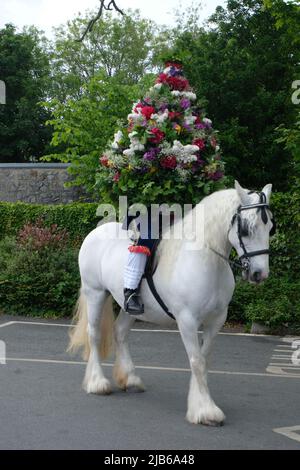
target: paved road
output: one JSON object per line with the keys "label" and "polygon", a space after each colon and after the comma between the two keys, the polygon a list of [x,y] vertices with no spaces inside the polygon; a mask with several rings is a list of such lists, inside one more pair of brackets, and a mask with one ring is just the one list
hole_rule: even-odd
{"label": "paved road", "polygon": [[[6,343],[6,365],[0,363],[0,449],[177,449],[300,449],[300,367],[290,362],[293,351],[290,338],[220,334],[217,339],[210,366],[209,382],[212,395],[227,417],[225,425],[219,429],[192,425],[185,421],[186,401],[189,382],[188,362],[178,332],[174,331],[151,331],[141,325],[131,333],[131,350],[140,374],[147,387],[146,393],[135,394],[118,391],[107,397],[86,395],[80,388],[85,366],[79,357],[69,357],[65,352],[67,341],[67,325],[61,322],[17,321],[0,317],[0,339]],[[111,360],[105,368],[107,376],[111,376]]]}

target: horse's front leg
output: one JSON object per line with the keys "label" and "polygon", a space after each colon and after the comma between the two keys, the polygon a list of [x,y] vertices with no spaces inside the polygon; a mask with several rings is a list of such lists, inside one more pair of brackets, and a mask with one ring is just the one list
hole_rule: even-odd
{"label": "horse's front leg", "polygon": [[135,322],[135,318],[126,313],[121,309],[120,313],[114,325],[114,331],[116,355],[116,359],[114,367],[113,374],[116,383],[122,390],[134,389],[137,391],[144,391],[145,388],[141,379],[135,374],[135,370],[129,350],[127,340],[130,329]]}
{"label": "horse's front leg", "polygon": [[196,424],[200,423],[207,425],[221,425],[226,417],[221,409],[217,407],[210,395],[207,383],[207,374],[206,359],[200,349],[197,330],[198,325],[191,312],[184,311],[178,318],[178,327],[189,359],[191,370],[191,374],[190,387],[188,397],[188,406],[186,418],[190,422]]}

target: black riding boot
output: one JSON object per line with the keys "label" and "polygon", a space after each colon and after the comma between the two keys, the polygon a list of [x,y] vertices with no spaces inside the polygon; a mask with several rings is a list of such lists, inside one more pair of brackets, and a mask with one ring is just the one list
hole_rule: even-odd
{"label": "black riding boot", "polygon": [[125,300],[124,305],[124,310],[128,313],[132,315],[140,315],[144,313],[144,306],[141,302],[138,289],[129,289],[125,288],[124,291]]}

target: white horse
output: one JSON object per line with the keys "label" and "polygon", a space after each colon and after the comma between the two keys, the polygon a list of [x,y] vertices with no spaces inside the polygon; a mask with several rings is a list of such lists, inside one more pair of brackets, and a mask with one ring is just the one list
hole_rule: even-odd
{"label": "white horse", "polygon": [[[186,417],[189,422],[210,425],[222,424],[226,417],[211,397],[207,383],[207,359],[213,340],[226,320],[228,305],[231,300],[235,285],[234,278],[228,259],[233,246],[241,259],[247,249],[248,270],[245,275],[250,282],[260,282],[269,276],[269,236],[272,225],[271,215],[268,206],[272,185],[266,185],[260,193],[248,192],[236,182],[235,188],[216,192],[203,199],[193,210],[204,212],[204,238],[202,246],[195,251],[190,249],[188,240],[162,240],[157,253],[158,264],[153,278],[158,292],[175,317],[190,362],[191,376]],[[80,347],[85,347],[85,356],[88,360],[83,386],[87,393],[106,394],[111,393],[111,384],[103,373],[100,360],[107,356],[114,336],[116,355],[114,378],[118,386],[125,390],[131,387],[143,391],[145,386],[137,375],[128,349],[127,336],[136,318],[123,311],[123,272],[128,254],[129,239],[119,239],[112,235],[122,226],[112,222],[98,227],[87,236],[82,245],[79,256],[79,262],[82,284],[80,296],[77,305],[76,326],[71,329],[69,350],[75,350]],[[166,326],[174,325],[174,321],[166,315],[153,296],[145,280],[141,286],[141,294],[146,312],[138,318],[144,321]],[[112,308],[112,296],[122,309],[115,322]],[[203,330],[202,345],[198,340],[198,330],[201,325]],[[259,215],[264,210],[265,218]]]}

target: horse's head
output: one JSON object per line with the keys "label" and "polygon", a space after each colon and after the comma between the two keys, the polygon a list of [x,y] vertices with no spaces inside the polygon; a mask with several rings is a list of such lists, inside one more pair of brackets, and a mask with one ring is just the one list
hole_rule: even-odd
{"label": "horse's head", "polygon": [[240,204],[232,219],[231,226],[229,230],[229,241],[237,252],[243,267],[243,279],[248,280],[254,283],[260,283],[269,276],[269,237],[275,232],[275,223],[269,208],[269,204],[272,187],[271,183],[267,185],[259,192],[249,191],[241,187],[236,180],[235,186],[240,202]]}

